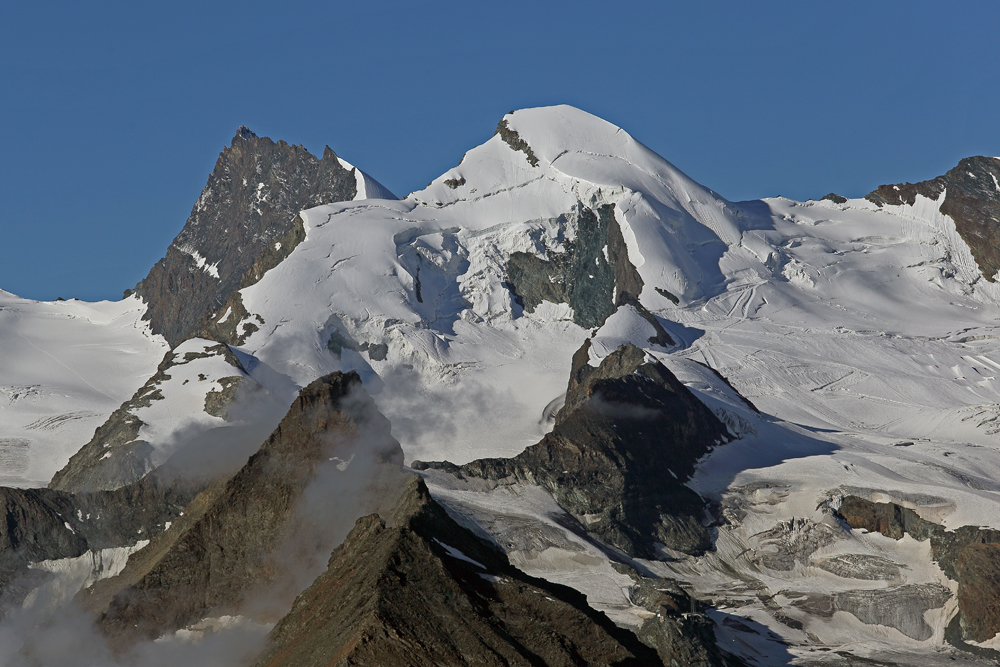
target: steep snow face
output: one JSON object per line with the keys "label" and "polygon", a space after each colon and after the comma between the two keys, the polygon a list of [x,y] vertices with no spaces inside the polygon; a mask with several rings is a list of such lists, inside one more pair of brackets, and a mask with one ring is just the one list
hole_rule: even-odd
{"label": "steep snow face", "polygon": [[88,303],[80,301],[37,302],[0,291],[0,468],[0,483],[10,486],[43,485],[94,432],[113,410],[132,395],[153,373],[167,346],[164,340],[150,333],[147,324],[140,319],[146,307],[134,296],[119,302]]}
{"label": "steep snow face", "polygon": [[[497,135],[465,155],[460,165],[403,201],[372,201],[332,204],[303,212],[307,239],[280,265],[240,294],[253,322],[264,321],[241,349],[255,359],[251,373],[274,390],[282,377],[289,391],[332,369],[358,369],[395,428],[409,459],[446,459],[461,463],[482,456],[512,456],[536,441],[550,426],[551,410],[565,390],[571,357],[591,332],[578,324],[571,304],[543,301],[535,308],[524,308],[508,283],[508,261],[519,252],[550,261],[567,256],[572,245],[591,233],[598,209],[610,206],[630,263],[643,279],[641,303],[658,310],[673,303],[667,293],[689,301],[719,289],[722,274],[712,265],[738,237],[738,208],[692,181],[616,127],[569,106],[513,113],[505,118]],[[611,261],[606,241],[592,259],[598,268]]]}
{"label": "steep snow face", "polygon": [[356,194],[354,198],[355,201],[367,199],[389,199],[394,200],[399,199],[385,187],[368,174],[355,167],[343,159],[338,157],[338,161],[345,169],[354,171],[356,180]]}
{"label": "steep snow face", "polygon": [[[642,302],[656,308],[672,305],[669,299],[655,290],[654,285],[687,301],[707,295],[718,288],[722,278],[715,264],[728,246],[739,242],[739,209],[691,179],[616,126],[573,107],[561,106],[518,111],[505,117],[502,123],[532,152],[516,151],[512,160],[511,147],[499,132],[482,146],[469,152],[458,166],[411,197],[468,212],[469,216],[498,224],[509,217],[558,216],[578,201],[593,207],[612,202],[631,260],[645,281]],[[464,185],[451,189],[447,183],[465,179]],[[483,205],[488,198],[499,197],[502,201]]]}
{"label": "steep snow face", "polygon": [[550,225],[544,221],[514,221],[491,230],[469,230],[411,203],[382,201],[366,205],[320,207],[303,213],[308,237],[289,258],[241,295],[248,311],[265,321],[241,349],[254,358],[247,370],[272,390],[292,389],[334,369],[358,370],[403,441],[409,445],[408,457],[471,460],[485,450],[514,454],[541,437],[543,408],[563,393],[572,355],[587,333],[571,321],[564,307],[539,308],[535,313],[514,318],[515,302],[503,284],[504,249],[533,250],[530,231],[545,235]]}

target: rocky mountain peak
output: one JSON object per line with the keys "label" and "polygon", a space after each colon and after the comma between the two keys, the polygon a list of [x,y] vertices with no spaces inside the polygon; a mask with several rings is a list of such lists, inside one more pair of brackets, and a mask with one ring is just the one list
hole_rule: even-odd
{"label": "rocky mountain peak", "polygon": [[166,254],[135,288],[135,293],[149,305],[144,318],[149,321],[153,332],[164,336],[172,347],[192,336],[226,303],[232,293],[257,281],[262,273],[257,265],[264,257],[269,268],[284,259],[305,235],[295,231],[298,211],[324,204],[354,199],[358,191],[355,169],[346,168],[330,149],[320,160],[303,147],[256,136],[247,126],[240,126],[231,144],[222,151],[210,176],[184,227],[169,247]]}
{"label": "rocky mountain peak", "polygon": [[656,652],[588,607],[584,596],[565,587],[528,576],[512,567],[504,555],[460,526],[431,498],[422,480],[413,476],[404,486],[397,504],[387,512],[362,518],[329,559],[328,569],[297,599],[290,613],[272,630],[268,646],[255,664],[259,667],[286,667],[321,664],[428,665],[661,665]]}

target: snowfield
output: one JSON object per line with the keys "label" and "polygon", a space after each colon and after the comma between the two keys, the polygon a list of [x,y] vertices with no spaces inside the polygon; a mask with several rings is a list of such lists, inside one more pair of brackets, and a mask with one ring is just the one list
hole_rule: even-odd
{"label": "snowfield", "polygon": [[146,322],[140,320],[146,306],[134,296],[118,302],[89,303],[76,300],[37,303],[0,290],[0,482],[8,486],[44,486],[119,405],[130,397],[155,371],[167,348],[165,340],[150,333]]}

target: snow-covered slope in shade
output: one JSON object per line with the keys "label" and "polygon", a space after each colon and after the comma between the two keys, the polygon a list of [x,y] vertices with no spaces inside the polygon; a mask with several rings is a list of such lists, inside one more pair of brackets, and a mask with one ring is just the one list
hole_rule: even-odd
{"label": "snow-covered slope in shade", "polygon": [[341,165],[348,170],[354,170],[356,181],[356,188],[357,192],[354,198],[354,201],[368,199],[389,199],[394,200],[398,198],[384,186],[368,174],[349,163],[344,159],[337,157]]}
{"label": "snow-covered slope in shade", "polygon": [[141,318],[146,307],[134,296],[118,302],[89,303],[76,300],[48,302],[31,301],[0,290],[0,481],[5,485],[26,486],[43,485],[94,432],[97,426],[153,374],[167,346],[161,337],[152,335]]}

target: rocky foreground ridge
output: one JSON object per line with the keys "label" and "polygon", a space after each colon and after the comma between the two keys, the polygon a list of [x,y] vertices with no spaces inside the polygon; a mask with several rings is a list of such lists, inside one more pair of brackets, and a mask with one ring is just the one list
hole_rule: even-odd
{"label": "rocky foreground ridge", "polygon": [[[651,615],[639,636],[616,626],[574,590],[528,576],[513,567],[498,547],[461,527],[431,498],[422,480],[402,469],[402,451],[356,374],[334,373],[305,386],[275,431],[233,477],[202,482],[203,490],[193,497],[192,483],[159,483],[169,466],[119,490],[69,493],[52,489],[5,491],[8,524],[34,528],[34,536],[8,534],[3,549],[7,600],[14,602],[40,583],[27,566],[36,560],[75,557],[90,549],[136,544],[132,532],[152,538],[131,555],[122,572],[95,582],[78,594],[75,602],[93,618],[99,633],[117,655],[130,656],[138,645],[215,618],[244,615],[264,622],[291,604],[291,597],[318,574],[272,631],[258,665],[364,664],[627,665],[689,664],[702,665],[740,664],[716,648],[711,622],[688,595],[670,581],[647,580],[635,590]],[[347,536],[344,518],[374,511],[360,519]],[[85,513],[88,520],[62,525],[63,518]],[[332,549],[325,573],[316,567]]]}
{"label": "rocky foreground ridge", "polygon": [[271,632],[269,645],[256,664],[262,667],[327,664],[432,665],[659,665],[655,651],[590,608],[578,592],[528,576],[512,567],[502,553],[457,525],[431,497],[420,478],[411,475],[397,504],[389,512],[363,517],[331,556],[327,570],[296,599],[291,611]]}
{"label": "rocky foreground ridge", "polygon": [[[315,573],[315,561],[333,549],[326,569],[300,594],[270,634],[258,665],[368,664],[453,665],[578,665],[741,664],[717,649],[710,622],[685,592],[669,581],[646,580],[636,587],[637,596],[651,611],[639,638],[589,607],[583,594],[527,575],[512,567],[501,550],[459,526],[430,496],[422,480],[401,468],[402,451],[355,374],[323,376],[304,389],[276,430],[238,473],[227,479],[216,480],[184,506],[148,544],[133,554],[120,574],[98,581],[77,595],[77,604],[94,617],[99,632],[118,655],[128,655],[140,644],[214,618],[230,616],[269,617]],[[374,510],[378,512],[360,518],[340,546],[336,517]],[[56,558],[67,556],[54,546],[45,555]],[[51,497],[73,497],[55,490],[40,490]],[[140,483],[150,486],[158,477],[151,474]]]}

